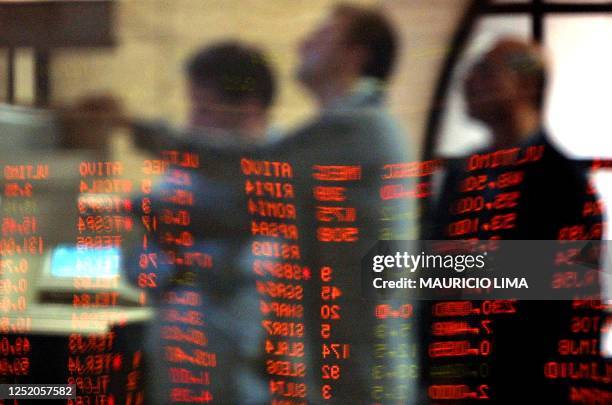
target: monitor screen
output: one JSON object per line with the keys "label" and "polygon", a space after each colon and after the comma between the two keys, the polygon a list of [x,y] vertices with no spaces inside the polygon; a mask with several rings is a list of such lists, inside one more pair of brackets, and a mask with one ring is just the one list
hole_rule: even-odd
{"label": "monitor screen", "polygon": [[92,277],[111,278],[120,276],[120,249],[112,247],[96,250],[81,250],[76,247],[67,245],[60,245],[52,251],[50,271],[51,276],[60,278],[75,277]]}

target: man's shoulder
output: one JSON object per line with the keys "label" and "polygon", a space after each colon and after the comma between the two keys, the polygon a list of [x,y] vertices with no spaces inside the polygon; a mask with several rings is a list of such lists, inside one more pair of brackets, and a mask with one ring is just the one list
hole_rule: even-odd
{"label": "man's shoulder", "polygon": [[401,126],[388,112],[381,108],[369,109],[365,108],[348,111],[342,111],[325,114],[311,121],[289,134],[286,138],[286,144],[304,148],[303,150],[315,149],[315,150],[332,148],[336,149],[341,148],[356,154],[378,151],[404,151],[409,152],[408,138]]}

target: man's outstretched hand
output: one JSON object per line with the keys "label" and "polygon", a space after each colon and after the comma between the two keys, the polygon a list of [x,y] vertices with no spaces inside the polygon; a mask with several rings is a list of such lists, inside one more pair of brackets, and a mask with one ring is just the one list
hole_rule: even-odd
{"label": "man's outstretched hand", "polygon": [[119,100],[111,95],[102,94],[83,97],[74,104],[57,108],[63,127],[63,143],[65,147],[72,148],[99,149],[105,149],[108,143],[108,139],[112,131],[120,128],[131,129],[132,125],[132,120],[128,115]]}
{"label": "man's outstretched hand", "polygon": [[60,108],[60,112],[63,119],[69,122],[74,121],[87,122],[93,125],[108,127],[128,127],[132,124],[120,101],[116,98],[110,95],[103,94],[84,97],[72,106],[64,107]]}

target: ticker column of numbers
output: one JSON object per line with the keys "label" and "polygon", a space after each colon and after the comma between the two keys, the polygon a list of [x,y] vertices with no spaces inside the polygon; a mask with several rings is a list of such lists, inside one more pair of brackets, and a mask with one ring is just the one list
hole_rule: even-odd
{"label": "ticker column of numbers", "polygon": [[273,405],[301,405],[306,403],[307,393],[305,351],[304,300],[307,284],[311,277],[311,270],[303,265],[296,211],[293,168],[290,163],[242,158],[241,163],[241,170],[244,177],[244,190],[247,197],[247,210],[251,220],[251,245],[252,267],[256,277],[256,286],[260,299],[260,308],[265,338],[264,348],[265,367],[268,378],[269,393]]}
{"label": "ticker column of numbers", "polygon": [[448,237],[454,239],[478,238],[483,239],[503,239],[504,233],[516,227],[517,213],[521,197],[520,186],[524,180],[525,172],[524,168],[541,160],[544,154],[544,145],[533,145],[523,148],[516,147],[480,154],[473,154],[468,158],[466,167],[468,175],[462,180],[459,186],[460,198],[454,201],[450,208],[452,216],[456,217],[456,221],[449,224],[447,231]]}
{"label": "ticker column of numbers", "polygon": [[[338,268],[332,263],[322,263],[319,273],[321,290],[319,298],[320,340],[321,367],[320,372],[321,389],[320,398],[325,401],[332,401],[336,399],[339,384],[343,386],[342,395],[347,395],[351,384],[350,375],[357,370],[347,370],[346,362],[351,356],[352,345],[348,339],[346,325],[342,325],[343,310],[346,305],[355,305],[357,301],[343,299],[347,292],[338,279],[337,271],[352,272],[353,276],[345,275],[345,282],[352,284],[360,279],[355,269]],[[329,252],[336,245],[343,245],[348,249],[359,241],[360,233],[356,222],[359,214],[355,206],[351,204],[348,190],[361,180],[361,165],[313,165],[312,177],[315,181],[313,192],[315,202],[316,236],[317,242],[323,251]],[[356,290],[349,293],[355,294]]]}
{"label": "ticker column of numbers", "polygon": [[428,396],[433,401],[447,400],[464,401],[475,400],[495,400],[494,387],[490,383],[492,363],[490,359],[494,350],[495,324],[496,320],[517,314],[517,300],[497,300],[469,301],[447,301],[435,302],[431,308],[432,321],[429,332],[431,339],[426,352],[430,362],[429,372],[432,383],[428,387]]}
{"label": "ticker column of numbers", "polygon": [[[492,400],[495,388],[490,382],[495,323],[496,319],[517,314],[516,300],[494,300],[489,301],[455,301],[437,302],[432,306],[431,340],[427,352],[431,364],[429,372],[434,382],[428,389],[428,395],[433,400]],[[516,227],[517,211],[521,196],[520,189],[525,173],[522,167],[540,161],[544,152],[543,146],[537,145],[522,149],[518,147],[471,155],[467,160],[466,167],[467,175],[459,185],[460,197],[451,203],[450,214],[455,220],[446,228],[447,236],[452,239],[502,239],[504,233]],[[445,378],[435,377],[443,374]]]}
{"label": "ticker column of numbers", "polygon": [[[431,383],[428,387],[428,397],[435,401],[445,400],[466,401],[474,400],[485,401],[495,399],[494,388],[491,383],[492,354],[494,350],[496,320],[517,314],[517,304],[515,300],[488,300],[484,301],[439,301],[430,306],[430,338],[426,353],[429,365],[429,376]],[[451,239],[502,239],[504,232],[515,228],[521,193],[518,189],[524,178],[523,166],[539,161],[542,157],[544,149],[540,146],[533,146],[525,149],[511,148],[469,156],[466,165],[466,175],[459,184],[459,198],[451,202],[449,214],[453,220],[446,230],[446,236]],[[496,245],[488,245],[488,250],[495,251]]]}
{"label": "ticker column of numbers", "polygon": [[[112,265],[112,261],[93,261],[87,258],[87,252],[92,250],[95,245],[94,231],[96,221],[103,221],[103,218],[112,218],[119,223],[123,222],[122,235],[131,229],[132,202],[128,196],[122,193],[101,193],[91,192],[81,194],[78,199],[77,207],[79,216],[77,223],[78,236],[77,245],[80,257],[76,263],[77,277],[73,280],[75,292],[71,298],[74,311],[73,326],[74,333],[69,334],[68,347],[69,359],[68,363],[69,383],[77,384],[77,393],[80,388],[82,392],[73,400],[68,400],[68,405],[92,401],[103,404],[112,402],[111,395],[104,394],[110,383],[111,375],[119,372],[123,361],[119,353],[111,354],[117,351],[114,348],[116,334],[113,330],[103,334],[86,335],[78,332],[79,327],[88,323],[86,311],[104,311],[117,305],[118,293],[112,290],[116,282],[98,282],[88,274],[93,266],[103,271],[106,265]],[[79,170],[83,180],[94,174],[95,169],[86,169],[92,162],[82,162]],[[99,291],[93,294],[82,290],[88,290],[99,284],[110,291]],[[105,371],[101,374],[91,365],[94,361],[104,364]],[[113,236],[107,237],[107,243],[113,240]],[[120,167],[115,161],[115,171]],[[79,186],[84,189],[87,182]],[[91,323],[98,320],[91,319]],[[115,236],[115,242],[119,242]],[[129,188],[129,183],[125,184]],[[102,239],[97,239],[102,243]]]}
{"label": "ticker column of numbers", "polygon": [[380,219],[381,223],[380,240],[412,240],[417,238],[417,225],[420,219],[418,201],[431,196],[432,190],[431,176],[440,168],[441,160],[430,160],[421,162],[412,162],[388,164],[383,166],[381,176],[382,182],[379,194],[381,201]]}
{"label": "ticker column of numbers", "polygon": [[127,374],[125,383],[123,387],[125,390],[125,405],[144,405],[144,390],[142,389],[145,377],[143,369],[142,359],[143,355],[141,350],[138,350],[133,353],[130,353],[131,356],[127,358],[125,367]]}
{"label": "ticker column of numbers", "polygon": [[[374,326],[375,348],[374,352],[375,362],[372,369],[372,382],[371,397],[375,404],[394,402],[410,403],[416,396],[415,388],[417,384],[419,373],[417,337],[415,323],[415,302],[407,292],[394,292],[385,299],[378,302],[374,309],[376,322]],[[430,196],[431,185],[428,177],[438,168],[440,162],[435,160],[420,162],[406,162],[383,165],[381,177],[382,181],[379,194],[381,211],[380,215],[381,227],[379,240],[403,240],[410,241],[416,239],[418,215],[418,200]]]}
{"label": "ticker column of numbers", "polygon": [[[583,206],[579,222],[575,224],[560,224],[562,225],[557,236],[558,241],[593,240],[599,240],[602,238],[604,229],[604,220],[603,216],[604,206],[604,202],[602,198],[598,196],[595,186],[590,178],[584,191]],[[597,167],[597,163],[593,163],[592,170]],[[578,199],[580,196],[576,196]]]}
{"label": "ticker column of numbers", "polygon": [[119,303],[120,265],[120,253],[125,236],[134,228],[127,197],[133,190],[133,182],[125,177],[123,162],[117,161],[82,161],[78,169],[80,174],[78,208],[75,271],[72,299],[73,312],[71,321],[73,333],[69,336],[68,349],[68,376],[67,383],[75,385],[77,397],[68,400],[68,404],[90,403],[100,405],[112,405],[116,399],[110,389],[115,376],[122,373],[126,359],[114,346],[116,336],[114,331],[99,333],[92,332],[87,334],[78,331],[94,327],[104,329],[106,324],[123,324],[125,315],[115,310]]}
{"label": "ticker column of numbers", "polygon": [[161,342],[165,359],[168,363],[169,399],[170,403],[212,403],[218,400],[211,391],[211,375],[217,367],[217,353],[209,350],[202,293],[197,283],[199,279],[198,272],[209,271],[213,268],[213,256],[202,251],[192,231],[191,217],[197,203],[193,175],[200,167],[200,156],[195,152],[170,150],[162,152],[161,160],[151,162],[153,173],[163,176],[159,205],[152,211],[144,212],[143,222],[151,238],[155,238],[156,249],[150,248],[143,239],[144,261],[148,263],[151,272],[144,278],[144,287],[148,284],[153,288],[157,288],[157,281],[151,282],[160,266],[170,268],[172,273],[168,283],[170,287],[161,296]]}
{"label": "ticker column of numbers", "polygon": [[[434,402],[443,401],[487,401],[496,399],[492,383],[491,372],[493,364],[491,356],[495,339],[495,323],[500,319],[517,314],[516,300],[466,301],[435,301],[426,306],[432,311],[428,316],[430,320],[428,334],[428,345],[424,348],[428,370],[427,396]],[[462,239],[469,239],[479,232],[487,231],[488,226],[482,226],[483,218],[491,219],[487,214],[483,214],[482,210],[487,210],[485,200],[482,194],[462,196],[452,204],[453,215],[456,220],[448,227],[449,238]],[[491,183],[484,185],[489,178],[485,175],[476,175],[471,172],[461,184],[461,192],[472,192],[471,186],[473,179],[481,178],[482,187],[496,188],[495,184]],[[513,209],[518,203],[518,195],[514,195],[512,205]],[[475,213],[477,217],[461,218]],[[491,239],[497,239],[498,235],[491,235]],[[474,224],[475,228],[471,228],[469,224]],[[495,250],[494,244],[489,250]]]}
{"label": "ticker column of numbers", "polygon": [[[558,233],[558,250],[555,257],[556,271],[551,276],[551,287],[573,292],[574,299],[566,304],[571,305],[562,333],[555,342],[555,353],[548,358],[543,368],[544,377],[551,382],[564,382],[568,384],[567,401],[574,403],[609,403],[612,399],[612,390],[610,390],[610,361],[606,359],[602,351],[603,343],[601,339],[603,333],[610,330],[612,323],[609,313],[610,307],[602,298],[604,262],[600,262],[603,253],[594,244],[593,266],[576,265],[574,260],[583,247],[582,243],[576,244],[576,241],[600,240],[603,232],[603,200],[598,197],[593,183],[589,180],[585,193],[580,222],[576,224],[563,224]],[[596,170],[599,164],[596,160],[590,169]],[[604,254],[608,246],[603,246]]]}
{"label": "ticker column of numbers", "polygon": [[544,376],[547,380],[559,384],[567,384],[568,388],[566,395],[567,403],[610,403],[612,399],[612,392],[610,388],[610,361],[602,352],[601,334],[611,330],[612,321],[608,315],[610,308],[602,301],[591,299],[575,299],[571,301],[572,312],[563,335],[557,340],[554,355],[547,358],[542,368]]}
{"label": "ticker column of numbers", "polygon": [[[142,166],[141,173],[143,177],[136,181],[133,193],[142,196],[140,200],[134,200],[131,195],[116,199],[114,207],[132,218],[136,221],[134,228],[142,229],[144,233],[143,239],[148,238],[150,233],[156,229],[156,221],[150,218],[149,206],[144,200],[149,198],[154,180],[163,173],[167,165],[163,164],[160,160],[144,160]],[[126,405],[143,405],[145,400],[145,392],[143,388],[145,375],[142,368],[143,358],[143,350],[137,350],[133,352],[126,352],[121,364],[125,374],[124,378],[119,383],[121,391],[125,395],[124,400]],[[144,306],[149,305],[146,288],[151,286],[143,272],[151,265],[156,267],[157,263],[154,259],[149,262],[147,253],[141,254],[138,258],[138,268],[139,272],[136,279],[136,286],[141,290],[138,299],[139,305]],[[131,249],[125,249],[124,254],[131,254]],[[135,212],[139,212],[141,216],[135,216]],[[134,207],[134,204],[140,204],[140,207]],[[132,269],[124,269],[129,273]],[[130,240],[135,239],[131,236]]]}
{"label": "ticker column of numbers", "polygon": [[141,252],[138,262],[139,272],[137,278],[137,285],[140,290],[139,301],[141,305],[147,305],[149,298],[148,291],[157,288],[158,269],[160,268],[159,262],[160,258],[157,251],[158,233],[158,218],[153,209],[153,203],[151,195],[154,181],[165,174],[169,167],[169,163],[161,159],[148,159],[143,161],[141,172],[143,176],[140,183],[140,199],[133,202],[141,207],[135,207],[135,211],[139,213],[139,226],[143,232],[141,244]]}
{"label": "ticker column of numbers", "polygon": [[0,216],[0,364],[0,381],[8,383],[17,382],[30,374],[30,340],[25,334],[31,330],[31,319],[27,314],[27,297],[29,286],[29,274],[30,264],[33,259],[39,261],[44,249],[43,239],[39,232],[39,208],[35,199],[37,187],[49,179],[49,166],[45,164],[28,164],[24,165],[2,165],[2,200]]}

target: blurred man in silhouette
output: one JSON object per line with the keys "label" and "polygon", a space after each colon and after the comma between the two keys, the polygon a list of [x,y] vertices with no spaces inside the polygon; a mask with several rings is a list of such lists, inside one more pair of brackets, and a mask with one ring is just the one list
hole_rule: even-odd
{"label": "blurred man in silhouette", "polygon": [[[550,142],[543,126],[543,109],[547,75],[541,51],[535,46],[514,39],[505,39],[498,42],[473,65],[464,82],[465,95],[469,115],[489,128],[492,146],[475,152],[468,158],[455,160],[447,168],[445,186],[435,210],[435,226],[429,235],[429,239],[491,239],[534,240],[582,239],[599,240],[601,236],[601,214],[587,209],[596,199],[585,173],[576,162],[570,160]],[[496,403],[517,403],[524,393],[516,391],[517,384],[532,393],[531,400],[538,402],[570,403],[569,383],[563,388],[545,378],[545,364],[559,358],[562,339],[571,335],[571,324],[576,314],[605,318],[597,308],[597,286],[590,290],[577,290],[575,294],[594,298],[594,307],[589,304],[577,310],[572,307],[577,301],[519,301],[517,313],[502,320],[495,320],[495,354],[488,358],[493,371],[488,380]],[[553,273],[564,269],[554,267],[559,256],[550,255],[542,248],[534,247],[533,251],[526,252],[519,268],[521,273],[552,285]],[[464,211],[456,202],[465,197],[482,197],[483,210]],[[468,232],[458,231],[454,225],[464,219],[478,217],[478,228]],[[583,352],[580,361],[597,363],[602,361],[596,350],[589,353]],[[580,335],[598,342],[600,330],[591,330]],[[484,178],[482,184],[466,183],[467,179]],[[596,257],[583,271],[599,264]],[[540,299],[550,299],[543,291]]]}
{"label": "blurred man in silhouette", "polygon": [[384,16],[378,12],[349,5],[338,5],[325,20],[300,45],[300,60],[297,72],[298,79],[314,96],[320,108],[324,110],[330,109],[340,104],[352,95],[359,92],[366,82],[373,85],[368,89],[372,93],[380,94],[391,74],[397,53],[397,35]]}
{"label": "blurred man in silhouette", "polygon": [[[269,111],[276,93],[276,78],[263,53],[255,47],[234,41],[214,43],[196,51],[186,64],[186,79],[189,101],[189,117],[185,126],[178,128],[161,121],[137,120],[126,117],[116,100],[109,97],[90,97],[64,113],[68,120],[80,122],[79,128],[125,126],[132,130],[137,145],[165,163],[163,172],[150,189],[132,200],[137,224],[144,224],[144,235],[124,243],[126,261],[124,267],[135,285],[143,287],[142,274],[148,275],[148,304],[156,307],[157,315],[150,325],[143,350],[150,366],[147,378],[146,403],[163,404],[174,402],[210,402],[209,391],[215,403],[263,404],[267,399],[267,387],[263,378],[261,354],[263,346],[258,297],[254,287],[253,272],[248,265],[249,221],[244,193],[244,181],[240,175],[240,153],[272,141],[268,125]],[[211,368],[186,361],[185,356],[195,359],[202,352],[215,353],[218,366]],[[185,260],[188,255],[209,258],[212,266],[198,264],[198,260]],[[192,314],[193,325],[176,320],[185,314]],[[193,165],[182,166],[180,161],[187,153]],[[190,198],[177,199],[178,195]]]}
{"label": "blurred man in silhouette", "polygon": [[[406,224],[380,218],[382,209],[387,207],[395,217],[408,218],[412,215],[413,202],[408,184],[405,194],[384,202],[380,200],[383,165],[413,161],[406,137],[384,105],[385,90],[396,58],[397,48],[396,34],[385,17],[377,10],[339,4],[328,17],[301,45],[297,78],[314,97],[319,107],[315,118],[283,139],[266,142],[262,134],[266,116],[265,77],[244,76],[244,62],[236,79],[228,65],[194,69],[202,76],[190,75],[192,113],[189,128],[179,134],[166,126],[135,122],[137,135],[145,146],[153,150],[180,149],[199,153],[201,167],[196,171],[204,174],[193,186],[196,202],[191,226],[195,236],[235,241],[250,233],[243,177],[240,172],[240,157],[245,155],[272,162],[288,162],[293,166],[291,182],[296,195],[290,202],[296,206],[301,258],[315,272],[325,265],[334,268],[334,285],[339,286],[343,293],[342,322],[333,324],[332,341],[350,344],[351,356],[343,367],[343,379],[334,383],[332,403],[357,403],[372,397],[375,317],[372,302],[362,303],[360,260],[379,238],[408,238],[414,234]],[[320,294],[313,284],[308,286],[304,304],[306,340],[310,344],[302,361],[308,364],[309,393],[316,404],[321,394],[317,370],[321,369]],[[328,227],[351,229],[351,239],[326,245],[320,241],[318,218],[320,208],[355,209],[355,219],[349,223],[333,222]],[[359,167],[359,176],[336,183],[317,183],[313,174],[314,167]],[[314,187],[334,185],[345,188],[346,201],[333,201],[313,198]],[[228,272],[209,272],[218,275],[217,280],[206,280],[206,285],[235,290],[237,285]],[[234,336],[257,350],[263,347],[258,340],[242,332]],[[265,403],[254,396],[232,402],[225,397],[226,403]],[[250,324],[261,330],[260,313],[253,313]],[[243,383],[238,387],[258,393],[256,384]],[[254,281],[245,274],[240,284],[249,283],[255,293]],[[241,311],[258,310],[258,305],[244,304]],[[397,179],[393,184],[408,183],[408,179]],[[231,334],[234,329],[228,321],[226,330]],[[230,291],[221,294],[230,297]]]}
{"label": "blurred man in silhouette", "polygon": [[372,225],[364,230],[364,236],[378,239],[380,235],[367,233],[380,225],[379,199],[380,173],[385,164],[411,161],[413,153],[405,133],[385,105],[386,90],[398,54],[398,41],[396,33],[387,19],[379,10],[341,4],[336,6],[323,22],[303,40],[299,49],[300,59],[296,73],[298,79],[314,98],[318,108],[314,118],[279,143],[279,149],[296,152],[304,162],[305,171],[295,170],[308,176],[312,170],[306,170],[309,164],[316,162],[320,164],[356,164],[362,166],[361,193],[354,199],[364,205],[362,215],[365,224]]}
{"label": "blurred man in silhouette", "polygon": [[[362,290],[361,258],[381,239],[409,239],[415,233],[409,220],[382,220],[382,210],[387,209],[397,218],[410,218],[413,214],[414,199],[409,193],[384,201],[381,197],[383,165],[412,162],[413,151],[408,144],[408,137],[388,111],[385,104],[386,90],[398,55],[398,38],[391,24],[380,10],[341,3],[334,7],[328,15],[301,43],[296,74],[298,80],[314,98],[317,108],[314,118],[277,144],[278,156],[294,165],[294,183],[300,195],[297,199],[303,218],[301,225],[303,234],[309,235],[303,244],[308,264],[315,270],[329,265],[333,270],[334,284],[342,290],[342,322],[333,322],[331,340],[351,344],[351,358],[342,367],[343,376],[329,390],[331,403],[360,403],[376,396],[372,374],[375,365],[374,350],[376,339],[373,335],[376,320],[373,314],[376,297],[364,303],[363,298],[368,295],[367,287]],[[318,211],[327,207],[353,207],[357,215],[354,221],[316,222]],[[360,178],[320,180],[325,177],[315,174],[317,168],[343,167],[359,167]],[[308,306],[307,327],[313,341],[322,341],[319,333],[321,300],[316,296]],[[338,238],[330,243],[322,232],[327,228],[338,230],[347,229],[355,234],[347,239]],[[314,371],[321,368],[319,350],[315,344],[311,360]],[[344,197],[328,199],[324,191],[335,187],[343,190]],[[409,398],[414,387],[408,382],[402,380],[401,385],[407,386],[404,399]],[[404,183],[405,190],[412,190],[410,179],[396,179],[395,184]]]}
{"label": "blurred man in silhouette", "polygon": [[[146,252],[158,252],[159,261],[155,269],[157,289],[151,295],[159,309],[160,319],[153,324],[147,351],[153,353],[159,348],[160,356],[152,355],[155,363],[148,394],[150,403],[167,403],[171,401],[198,402],[207,398],[205,391],[210,390],[214,402],[256,404],[266,402],[267,388],[263,379],[261,353],[264,348],[258,298],[252,269],[248,265],[249,225],[243,179],[240,175],[240,156],[236,151],[265,144],[270,141],[268,125],[269,110],[276,92],[275,77],[262,52],[253,47],[235,42],[222,42],[207,47],[195,53],[188,61],[186,70],[189,99],[189,119],[185,129],[180,130],[165,124],[145,121],[131,122],[138,145],[172,163],[173,157],[184,153],[196,155],[199,163],[195,169],[170,165],[150,194],[140,197],[150,201],[150,208],[159,223],[150,235],[152,242]],[[176,361],[177,347],[190,357],[199,351],[216,353],[217,368],[199,367],[181,360]],[[177,311],[182,314],[198,311],[204,324],[190,327],[167,319]],[[210,382],[185,384],[175,380],[171,370],[186,368],[196,380],[206,372]],[[184,258],[191,254],[211,257],[212,268],[199,268],[196,261],[189,266]],[[177,226],[173,220],[163,222],[163,218],[173,218],[181,210],[188,212],[187,226]],[[172,199],[184,191],[193,196],[191,204],[186,205]],[[180,235],[187,230],[194,239],[186,244],[177,244],[173,238]],[[205,344],[195,344],[183,336],[204,336]],[[199,296],[195,305],[181,304],[185,298]],[[183,341],[176,341],[176,326],[182,327]],[[168,255],[184,259],[167,261]],[[159,336],[166,340],[159,346]],[[143,205],[136,201],[135,208]]]}
{"label": "blurred man in silhouette", "polygon": [[490,129],[492,138],[492,149],[500,149],[515,146],[531,136],[541,135],[542,109],[545,89],[546,75],[541,54],[537,48],[517,41],[503,40],[498,43],[472,67],[464,83],[469,116],[483,123]]}
{"label": "blurred man in silhouette", "polygon": [[[197,192],[208,193],[200,199],[195,215],[202,222],[200,229],[205,231],[208,237],[219,234],[223,237],[245,230],[246,217],[238,215],[245,212],[242,187],[231,187],[241,183],[242,179],[236,172],[241,154],[276,141],[279,135],[269,125],[270,111],[276,92],[276,78],[263,53],[257,48],[234,41],[228,41],[207,46],[194,54],[186,63],[186,82],[189,100],[189,114],[187,124],[179,128],[162,121],[140,120],[126,120],[139,147],[157,154],[163,151],[191,152],[200,155],[198,175],[202,184],[193,187]],[[226,208],[220,213],[221,200]]]}
{"label": "blurred man in silhouette", "polygon": [[[263,54],[258,49],[235,42],[223,42],[205,48],[193,55],[186,65],[187,87],[189,102],[189,116],[186,128],[193,130],[192,134],[196,135],[198,129],[203,129],[201,135],[211,138],[216,138],[221,143],[237,140],[248,143],[263,142],[269,133],[269,112],[276,90],[275,78]],[[164,137],[154,140],[161,143],[166,142],[168,147],[173,140],[180,146],[182,142],[187,143],[194,139],[172,139],[167,132]],[[150,132],[141,138],[146,142],[153,140]]]}
{"label": "blurred man in silhouette", "polygon": [[[537,146],[542,148],[532,150],[541,154],[541,159],[525,166],[524,177],[518,186],[520,193],[516,222],[512,228],[502,230],[500,237],[507,239],[531,239],[556,240],[562,227],[590,221],[594,225],[592,239],[599,239],[601,234],[597,232],[597,219],[583,217],[584,203],[593,197],[585,174],[576,163],[567,158],[549,139],[543,126],[543,107],[547,76],[543,58],[538,48],[516,40],[507,39],[499,42],[474,65],[467,76],[464,83],[466,102],[469,116],[485,125],[490,129],[491,146],[478,151],[473,155],[485,155],[493,152],[521,150]],[[430,235],[430,239],[444,239],[450,236],[447,229],[455,214],[451,213],[451,202],[458,197],[460,182],[467,174],[486,174],[492,178],[510,169],[505,165],[493,164],[477,169],[469,165],[468,160],[457,160],[448,167],[445,187],[434,212],[437,216],[435,229]],[[487,239],[499,230],[479,230],[477,236],[481,239]],[[484,192],[489,199],[506,190],[496,191],[488,189]]]}

